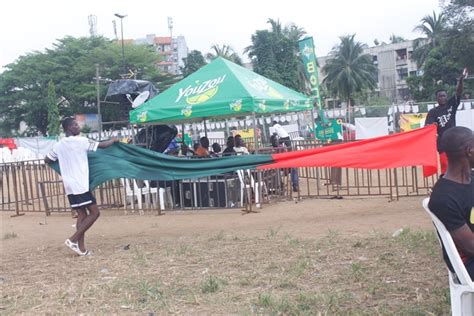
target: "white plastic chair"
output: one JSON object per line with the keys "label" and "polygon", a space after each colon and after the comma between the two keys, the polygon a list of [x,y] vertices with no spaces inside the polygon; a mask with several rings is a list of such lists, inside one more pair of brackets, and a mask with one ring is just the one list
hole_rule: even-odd
{"label": "white plastic chair", "polygon": [[156,187],[151,187],[148,180],[144,180],[145,187],[145,191],[151,195],[153,207],[157,207],[157,200],[158,198],[160,209],[161,211],[165,210],[165,195],[166,191],[164,188]]}
{"label": "white plastic chair", "polygon": [[255,181],[249,169],[246,170],[247,176],[250,180],[250,181],[249,185],[245,180],[245,174],[244,170],[237,170],[237,172],[241,185],[241,206],[243,206],[244,195],[246,191],[248,195],[249,201],[251,200],[251,195],[252,189],[255,196],[255,200],[256,206],[257,208],[261,208],[260,197],[260,187],[266,194],[266,186],[264,182],[262,181]]}
{"label": "white plastic chair", "polygon": [[455,272],[453,274],[448,268],[452,316],[453,315],[473,315],[474,309],[474,302],[473,298],[474,288],[474,284],[469,275],[463,263],[452,238],[449,232],[441,221],[429,210],[428,206],[429,198],[425,198],[423,201],[423,207],[430,216],[437,230],[440,244],[444,245],[447,254]]}

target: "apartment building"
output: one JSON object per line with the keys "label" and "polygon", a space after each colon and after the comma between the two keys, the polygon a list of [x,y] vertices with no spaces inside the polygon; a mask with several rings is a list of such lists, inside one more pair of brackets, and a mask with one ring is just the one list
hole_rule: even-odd
{"label": "apartment building", "polygon": [[[406,81],[406,77],[413,75],[420,75],[420,70],[412,59],[413,47],[413,40],[390,44],[383,44],[365,49],[364,53],[371,55],[374,63],[378,68],[378,86],[377,90],[381,96],[385,96],[393,102],[402,102],[408,97],[409,93],[408,87]],[[320,78],[325,78],[321,70],[331,56],[318,57]]]}
{"label": "apartment building", "polygon": [[188,52],[188,48],[186,42],[185,37],[181,35],[173,38],[169,36],[163,37],[157,36],[154,34],[148,34],[145,38],[135,39],[133,44],[142,45],[150,45],[154,47],[157,52],[161,54],[164,58],[157,66],[164,72],[175,74],[181,74],[181,67],[184,67],[184,63],[183,59],[187,58]]}

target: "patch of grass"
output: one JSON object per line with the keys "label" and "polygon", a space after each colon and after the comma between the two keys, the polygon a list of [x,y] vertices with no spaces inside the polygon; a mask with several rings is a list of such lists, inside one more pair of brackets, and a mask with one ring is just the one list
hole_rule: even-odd
{"label": "patch of grass", "polygon": [[300,256],[296,262],[291,266],[289,271],[292,275],[296,276],[300,276],[303,275],[306,269],[309,265],[309,261],[307,257]]}
{"label": "patch of grass", "polygon": [[264,308],[268,308],[273,306],[274,304],[274,300],[271,295],[272,294],[262,293],[258,295],[258,305]]}
{"label": "patch of grass", "polygon": [[163,299],[163,292],[161,289],[161,283],[156,281],[153,281],[143,280],[139,282],[138,281],[137,287],[140,298],[139,297],[139,302],[142,303],[146,303],[150,301],[151,302],[161,300]]}
{"label": "patch of grass", "polygon": [[291,236],[293,235],[287,234],[286,234],[284,238],[288,243],[288,245],[294,247],[298,247],[301,243],[301,242],[298,238]]}
{"label": "patch of grass", "polygon": [[225,239],[225,235],[223,230],[220,230],[219,233],[209,239],[211,241],[215,240],[216,241],[220,241]]}
{"label": "patch of grass", "polygon": [[434,247],[432,246],[438,244],[435,233],[432,231],[417,231],[413,232],[409,229],[404,229],[402,233],[394,239],[399,242],[404,246],[412,250],[432,248]]}
{"label": "patch of grass", "polygon": [[14,232],[8,232],[10,233],[5,233],[3,237],[3,241],[4,240],[12,239],[18,237],[18,235]]}
{"label": "patch of grass", "polygon": [[137,265],[141,265],[139,266],[146,265],[146,267],[149,263],[149,258],[153,255],[145,253],[143,250],[137,247],[134,248],[135,252],[135,260],[137,263]]}
{"label": "patch of grass", "polygon": [[350,269],[350,274],[352,278],[356,281],[360,281],[366,278],[366,270],[361,264],[356,262],[357,263],[352,263]]}
{"label": "patch of grass", "polygon": [[282,289],[292,289],[297,288],[297,285],[293,282],[289,280],[283,280],[283,281],[279,283],[278,287]]}
{"label": "patch of grass", "polygon": [[202,294],[203,293],[214,293],[218,291],[220,287],[220,283],[222,282],[219,282],[218,278],[214,277],[211,275],[210,274],[208,278],[206,278],[203,282],[202,281],[200,286]]}
{"label": "patch of grass", "polygon": [[190,253],[192,249],[192,246],[189,244],[180,244],[178,248],[176,249],[175,254],[179,256],[186,255]]}
{"label": "patch of grass", "polygon": [[279,231],[281,228],[281,226],[279,226],[279,227],[275,229],[272,227],[270,227],[269,231],[268,231],[266,236],[268,240],[269,239],[273,239],[277,236]]}

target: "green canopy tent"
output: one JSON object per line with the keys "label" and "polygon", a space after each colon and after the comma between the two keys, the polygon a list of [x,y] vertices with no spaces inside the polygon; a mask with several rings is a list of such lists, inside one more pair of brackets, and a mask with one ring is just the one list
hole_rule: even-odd
{"label": "green canopy tent", "polygon": [[213,118],[238,117],[249,115],[253,115],[255,124],[255,114],[281,113],[312,110],[312,100],[306,96],[220,57],[190,75],[162,93],[130,112],[130,123],[135,124],[158,123],[189,123]]}

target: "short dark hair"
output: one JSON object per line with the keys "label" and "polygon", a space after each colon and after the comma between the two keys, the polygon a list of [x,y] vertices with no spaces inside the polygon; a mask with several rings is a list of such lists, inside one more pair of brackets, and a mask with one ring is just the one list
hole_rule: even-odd
{"label": "short dark hair", "polygon": [[445,152],[448,157],[448,160],[456,159],[463,154],[464,151],[469,144],[469,143],[473,138],[473,133],[470,129],[465,127],[458,126],[449,129],[442,135],[440,143],[440,151]]}
{"label": "short dark hair", "polygon": [[64,132],[65,131],[72,125],[75,120],[74,117],[65,117],[61,122],[61,124],[63,128]]}
{"label": "short dark hair", "polygon": [[201,146],[205,148],[209,148],[209,140],[208,138],[204,136],[205,137],[201,137],[200,140],[200,142]]}
{"label": "short dark hair", "polygon": [[212,146],[212,148],[214,153],[219,153],[221,152],[221,148],[220,144],[216,142],[217,143],[213,143]]}
{"label": "short dark hair", "polygon": [[279,123],[275,120],[272,122],[273,124],[274,125]]}
{"label": "short dark hair", "polygon": [[234,136],[229,136],[227,139],[226,145],[228,146],[226,147],[234,147]]}
{"label": "short dark hair", "polygon": [[438,89],[437,91],[436,89],[435,96],[437,97],[439,92],[446,92],[446,89]]}

